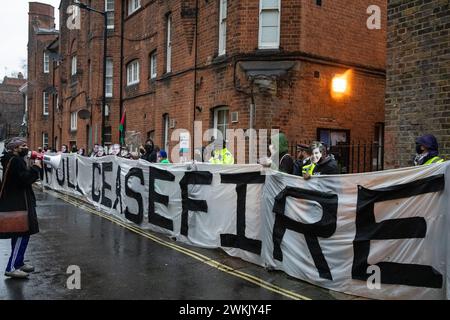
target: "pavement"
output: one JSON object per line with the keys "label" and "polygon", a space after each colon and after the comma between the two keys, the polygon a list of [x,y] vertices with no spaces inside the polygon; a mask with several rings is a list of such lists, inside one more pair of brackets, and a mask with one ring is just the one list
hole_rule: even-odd
{"label": "pavement", "polygon": [[[0,272],[0,300],[7,300],[140,300],[306,300],[310,299],[331,300],[339,299],[352,300],[358,298],[320,288],[291,277],[283,272],[270,271],[237,258],[230,257],[221,250],[202,249],[181,244],[162,235],[149,232],[140,232],[122,223],[96,215],[95,209],[74,199],[55,197],[56,193],[45,193],[37,191],[37,209],[41,232],[31,237],[25,260],[37,267],[27,280],[8,279]],[[0,270],[4,271],[10,252],[10,240],[0,240]],[[69,266],[75,266],[80,272],[80,289],[70,289],[75,273],[67,273]]]}

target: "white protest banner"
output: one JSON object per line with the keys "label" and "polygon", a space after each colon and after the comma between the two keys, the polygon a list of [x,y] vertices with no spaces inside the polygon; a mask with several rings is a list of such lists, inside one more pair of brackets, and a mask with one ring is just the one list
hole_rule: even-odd
{"label": "white protest banner", "polygon": [[262,169],[259,165],[239,165],[227,166],[203,164],[153,165],[144,161],[127,160],[111,156],[100,158],[87,158],[74,155],[64,155],[58,171],[48,167],[44,170],[47,187],[88,200],[101,210],[142,228],[164,233],[188,244],[209,248],[221,248],[229,254],[260,265],[284,271],[294,277],[333,290],[370,298],[385,299],[450,299],[450,256],[449,252],[450,234],[450,163],[362,174],[314,177],[307,182],[301,178]]}

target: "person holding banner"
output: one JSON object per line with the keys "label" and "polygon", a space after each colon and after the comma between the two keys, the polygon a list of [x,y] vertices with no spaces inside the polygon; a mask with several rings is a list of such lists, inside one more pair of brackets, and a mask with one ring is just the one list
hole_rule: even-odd
{"label": "person holding banner", "polygon": [[311,155],[311,164],[303,167],[303,179],[308,180],[314,175],[328,175],[339,174],[339,170],[338,165],[336,161],[332,155],[328,155],[326,146],[320,142],[313,142],[310,147]]}
{"label": "person holding banner", "polygon": [[17,137],[10,140],[6,146],[7,151],[2,157],[1,162],[4,169],[1,189],[0,194],[0,239],[11,239],[11,254],[6,269],[5,276],[13,278],[26,278],[30,272],[34,272],[34,267],[24,263],[24,256],[31,235],[35,234],[39,232],[39,228],[36,210],[36,199],[31,185],[39,179],[39,172],[42,167],[41,160],[36,159],[33,165],[28,167],[24,159],[28,152],[28,148],[26,140],[21,137]]}
{"label": "person holding banner", "polygon": [[430,134],[425,135],[417,138],[416,141],[416,151],[417,153],[414,160],[414,164],[417,166],[424,165],[429,165],[437,163],[441,163],[445,161],[439,155],[439,148],[437,140],[435,136]]}

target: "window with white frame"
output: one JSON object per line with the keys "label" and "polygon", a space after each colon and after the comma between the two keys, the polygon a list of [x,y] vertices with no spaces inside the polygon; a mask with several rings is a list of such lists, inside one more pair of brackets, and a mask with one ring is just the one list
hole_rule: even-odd
{"label": "window with white frame", "polygon": [[221,139],[226,139],[226,132],[228,128],[229,122],[228,123],[229,115],[229,108],[227,107],[219,107],[214,110],[214,135],[216,139],[219,138],[219,131],[220,131],[222,135]]}
{"label": "window with white frame", "polygon": [[71,65],[71,74],[72,76],[77,74],[77,57],[75,54],[72,58]]}
{"label": "window with white frame", "polygon": [[150,57],[150,78],[152,79],[156,79],[157,75],[157,58],[156,51],[152,53]]}
{"label": "window with white frame", "polygon": [[50,69],[50,58],[48,53],[46,52],[44,52],[44,73],[49,73]]}
{"label": "window with white frame", "polygon": [[166,36],[166,72],[169,73],[172,71],[171,65],[172,45],[172,17],[173,16],[169,15],[167,17]]}
{"label": "window with white frame", "polygon": [[49,94],[47,92],[43,92],[43,115],[49,115]]}
{"label": "window with white frame", "polygon": [[114,29],[114,0],[105,0],[105,10],[107,14],[107,29]]}
{"label": "window with white frame", "polygon": [[220,9],[219,20],[219,53],[218,51],[219,56],[225,54],[226,52],[227,29],[227,0],[219,0],[220,2],[220,6],[219,11]]}
{"label": "window with white frame", "polygon": [[137,60],[133,60],[135,61],[130,62],[127,67],[127,84],[128,86],[133,85],[139,83],[139,61]]}
{"label": "window with white frame", "polygon": [[77,124],[78,112],[72,112],[70,118],[71,122],[70,120],[70,127],[71,131],[76,131],[77,129]]}
{"label": "window with white frame", "polygon": [[280,44],[280,15],[281,7],[280,0],[260,0],[259,30],[259,49],[278,49]]}
{"label": "window with white frame", "polygon": [[130,15],[139,9],[141,5],[140,4],[140,0],[128,0],[128,15]]}
{"label": "window with white frame", "polygon": [[49,138],[49,137],[48,133],[43,133],[42,138],[42,145],[43,147],[48,146]]}
{"label": "window with white frame", "polygon": [[111,58],[107,58],[106,63],[106,77],[105,82],[106,80],[105,89],[105,96],[108,97],[112,97],[113,95],[113,59]]}

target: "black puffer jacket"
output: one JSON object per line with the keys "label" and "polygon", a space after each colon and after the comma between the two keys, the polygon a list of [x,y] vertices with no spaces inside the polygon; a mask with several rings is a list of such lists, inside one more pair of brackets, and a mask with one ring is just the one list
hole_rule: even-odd
{"label": "black puffer jacket", "polygon": [[313,173],[313,175],[330,175],[339,174],[339,168],[336,160],[332,156],[328,156],[323,162],[321,160],[315,167]]}
{"label": "black puffer jacket", "polygon": [[[19,211],[28,209],[28,213],[30,230],[25,233],[17,233],[13,234],[9,233],[0,233],[0,239],[7,239],[15,237],[25,236],[35,234],[39,232],[39,227],[35,208],[36,206],[36,199],[31,185],[39,179],[39,168],[35,166],[29,168],[24,160],[10,153],[7,153],[2,156],[1,162],[3,170],[2,184],[5,184],[0,202],[0,211]],[[7,167],[10,161],[10,167],[7,176],[5,176]]]}

